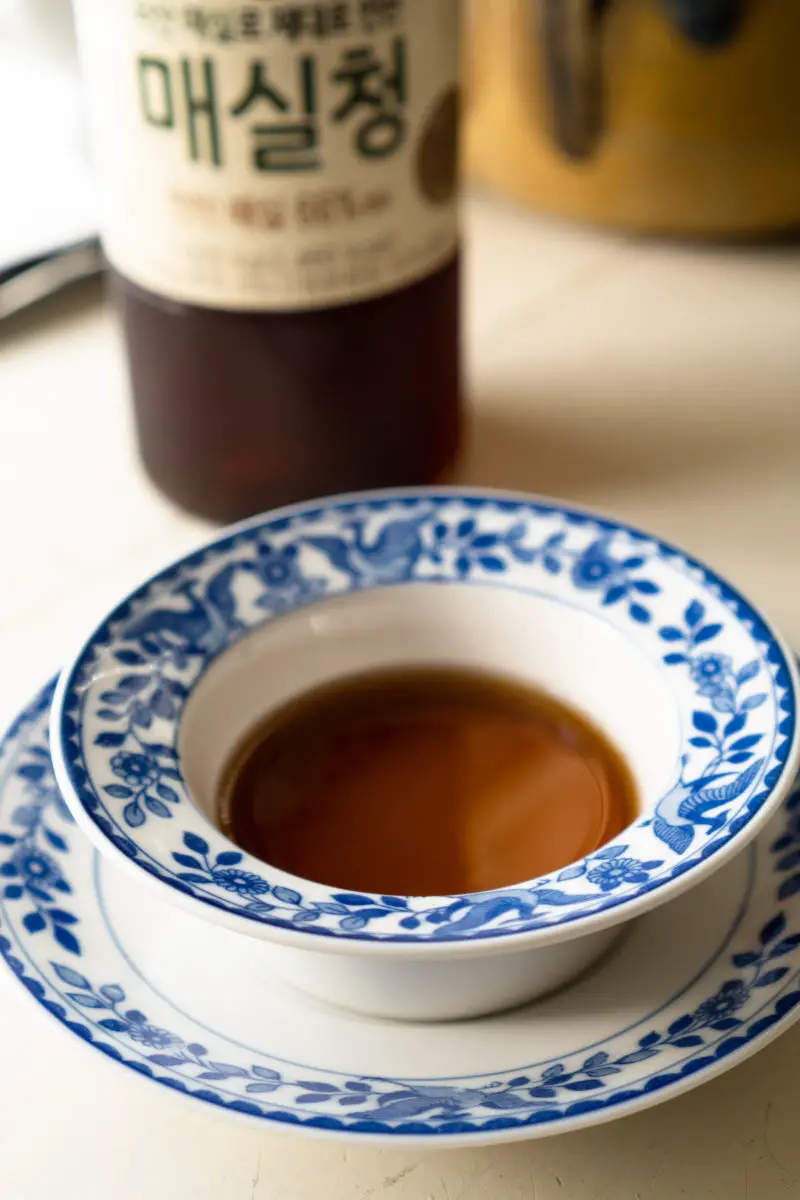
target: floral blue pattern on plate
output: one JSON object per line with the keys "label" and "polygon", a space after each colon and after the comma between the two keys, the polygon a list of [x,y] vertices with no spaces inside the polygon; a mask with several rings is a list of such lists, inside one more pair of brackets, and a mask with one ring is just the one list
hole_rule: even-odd
{"label": "floral blue pattern on plate", "polygon": [[[166,1088],[258,1121],[355,1138],[470,1144],[557,1132],[621,1116],[682,1092],[743,1059],[793,1022],[800,996],[800,788],[791,795],[757,844],[698,889],[644,919],[624,949],[568,992],[518,1013],[450,1026],[400,1026],[335,1014],[265,981],[234,977],[246,960],[225,957],[241,940],[157,904],[150,894],[101,861],[66,813],[55,789],[47,748],[47,714],[53,692],[51,684],[19,718],[0,747],[0,845],[5,889],[0,897],[0,955],[34,999],[87,1045]],[[219,1002],[213,1024],[185,1010],[180,977],[168,975],[176,953],[150,954],[153,913],[164,931],[174,920],[179,947],[191,929],[204,939],[207,973],[192,976],[191,1005],[199,1008],[204,984],[215,994],[219,971],[227,975],[231,998],[252,991],[252,1006],[267,1019],[255,1024],[257,1044],[243,1044],[242,1017]],[[626,998],[625,1010],[599,1029],[597,993]],[[495,1037],[503,1068],[487,1069],[480,1046]],[[459,1060],[459,1072],[432,1073],[441,1047]],[[398,1053],[408,1065],[408,1074],[383,1069]],[[326,1057],[363,1059],[356,1069],[321,1061]],[[704,921],[712,923],[689,953],[685,946]],[[65,898],[62,919],[51,915],[54,893]],[[47,867],[25,868],[26,856],[41,854]],[[643,988],[648,1002],[637,1007],[636,987]],[[572,1006],[564,1025],[553,1014]],[[290,1059],[290,1048],[317,1058]]]}
{"label": "floral blue pattern on plate", "polygon": [[[121,604],[90,639],[60,686],[56,701],[56,759],[62,785],[93,833],[147,872],[204,905],[271,927],[317,935],[401,942],[495,938],[558,926],[627,905],[677,881],[755,830],[762,808],[791,777],[788,764],[796,753],[795,694],[790,661],[776,636],[757,611],[724,581],[674,548],[625,525],[559,506],[489,493],[409,492],[302,506],[247,523],[161,573]],[[275,877],[264,865],[234,849],[189,800],[178,758],[178,731],[187,702],[217,658],[265,622],[311,603],[368,590],[422,583],[511,589],[591,614],[643,650],[669,679],[682,724],[681,772],[655,806],[611,844],[561,872],[496,892],[418,900],[352,893]]]}

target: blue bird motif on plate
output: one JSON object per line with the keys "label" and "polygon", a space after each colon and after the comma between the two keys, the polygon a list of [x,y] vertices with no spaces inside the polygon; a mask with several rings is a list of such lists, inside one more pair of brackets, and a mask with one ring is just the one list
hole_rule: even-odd
{"label": "blue bird motif on plate", "polygon": [[705,49],[714,49],[728,45],[737,36],[745,14],[746,0],[662,0],[666,14],[683,36],[696,46]]}
{"label": "blue bird motif on plate", "polygon": [[372,542],[366,539],[364,522],[360,520],[348,521],[344,528],[351,534],[350,538],[320,535],[304,538],[305,542],[325,555],[336,569],[346,574],[359,585],[368,586],[401,582],[410,578],[414,567],[425,551],[420,529],[429,521],[430,514],[426,513],[412,519],[404,518],[386,522]]}
{"label": "blue bird motif on plate", "polygon": [[656,807],[652,830],[656,836],[678,854],[684,853],[692,843],[696,824],[706,825],[712,833],[722,827],[727,819],[726,814],[714,811],[728,805],[745,792],[758,774],[765,760],[761,759],[752,763],[742,772],[728,782],[719,786],[712,786],[731,774],[724,772],[702,776],[691,782],[681,780],[661,799]]}
{"label": "blue bird motif on plate", "polygon": [[156,608],[129,625],[124,632],[125,640],[138,642],[147,653],[155,652],[168,653],[178,650],[190,654],[205,654],[224,641],[228,632],[227,625],[223,615],[215,610],[214,606],[197,596],[198,580],[188,580],[172,588],[170,595],[185,597],[189,605],[184,608]]}

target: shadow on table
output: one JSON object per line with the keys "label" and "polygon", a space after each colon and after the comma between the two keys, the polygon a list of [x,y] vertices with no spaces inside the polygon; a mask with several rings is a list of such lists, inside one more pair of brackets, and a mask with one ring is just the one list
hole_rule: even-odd
{"label": "shadow on table", "polygon": [[718,1200],[750,1197],[768,1200],[800,1195],[800,1140],[795,1129],[800,1093],[800,1031],[794,1029],[743,1065],[689,1094],[613,1124],[559,1137],[470,1152],[477,1173],[500,1171],[507,1179],[536,1181],[540,1200],[577,1197],[616,1197],[620,1200],[658,1200],[681,1196]]}
{"label": "shadow on table", "polygon": [[716,413],[670,413],[662,408],[626,412],[599,409],[595,417],[585,411],[559,413],[556,409],[532,405],[528,415],[517,414],[501,404],[483,406],[472,418],[465,451],[457,474],[460,482],[483,486],[512,488],[583,501],[599,491],[623,492],[663,488],[665,481],[691,492],[691,480],[703,481],[717,473],[730,475],[740,468],[757,466],[798,454],[800,443],[800,408],[770,413],[767,419],[754,419],[754,414],[738,412],[725,424]]}
{"label": "shadow on table", "polygon": [[[800,1197],[800,1139],[797,1135],[797,1114],[800,1103],[800,1030],[794,1029],[744,1064],[689,1094],[624,1119],[568,1134],[483,1148],[455,1150],[356,1147],[347,1149],[323,1141],[312,1147],[330,1196],[390,1196],[392,1200],[579,1200],[764,1200]],[[306,1149],[285,1139],[275,1160],[275,1174],[293,1180],[292,1163]]]}

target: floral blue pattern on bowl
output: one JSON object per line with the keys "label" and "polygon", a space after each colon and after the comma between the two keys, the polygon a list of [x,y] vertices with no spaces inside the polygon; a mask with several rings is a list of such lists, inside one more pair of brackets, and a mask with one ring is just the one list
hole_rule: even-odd
{"label": "floral blue pattern on bowl", "polygon": [[[616,1025],[599,1040],[593,1037],[591,999],[580,1020],[569,1019],[564,1044],[552,1048],[551,1057],[531,1063],[526,1031],[520,1038],[518,1066],[501,1070],[438,1077],[373,1074],[327,1068],[314,1061],[287,1062],[267,1024],[261,1048],[242,1046],[235,1018],[224,1031],[205,1028],[166,993],[168,983],[152,984],[112,924],[98,879],[96,856],[59,801],[48,756],[47,715],[53,691],[52,683],[19,718],[0,747],[0,860],[5,867],[0,900],[0,955],[37,1003],[86,1044],[163,1087],[258,1122],[368,1139],[417,1139],[422,1142],[464,1144],[562,1131],[631,1112],[676,1094],[737,1062],[794,1022],[800,1000],[800,788],[796,788],[749,855],[743,896],[731,899],[732,912],[699,974],[669,994],[656,996],[652,1011],[621,1010]],[[20,866],[34,838],[59,856],[49,881],[59,880],[69,920],[31,919],[47,901],[38,893],[41,871]],[[412,1070],[426,1062],[442,1032],[439,1025],[417,1027]],[[464,1046],[474,1046],[483,1026],[470,1025],[464,1035]],[[58,936],[63,927],[74,931],[72,943]],[[297,1019],[314,1022],[314,1007]],[[626,994],[623,970],[617,994]]]}
{"label": "floral blue pattern on bowl", "polygon": [[[56,765],[62,789],[88,833],[169,886],[205,906],[269,927],[326,937],[401,942],[451,942],[549,930],[644,900],[749,838],[789,785],[797,749],[795,670],[779,639],[756,610],[724,580],[673,547],[626,525],[553,504],[496,493],[392,492],[296,507],[240,526],[153,578],[121,604],[92,636],[59,686],[54,715]],[[188,797],[178,755],[178,733],[187,702],[219,656],[275,617],[340,596],[422,583],[512,590],[591,614],[638,647],[666,678],[681,716],[681,768],[656,805],[614,842],[560,872],[497,892],[422,899],[356,894],[276,877],[270,868],[233,848]]]}

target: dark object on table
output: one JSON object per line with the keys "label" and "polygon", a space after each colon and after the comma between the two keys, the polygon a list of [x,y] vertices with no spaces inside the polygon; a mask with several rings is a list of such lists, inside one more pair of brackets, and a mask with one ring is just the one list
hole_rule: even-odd
{"label": "dark object on table", "polygon": [[662,0],[663,7],[667,15],[682,34],[698,47],[712,49],[726,45],[738,34],[748,0]]}
{"label": "dark object on table", "polygon": [[25,261],[0,273],[0,320],[30,306],[69,285],[100,273],[104,267],[104,261],[98,240],[92,239],[65,248],[52,254]]}
{"label": "dark object on table", "polygon": [[[604,24],[618,0],[539,0],[538,22],[544,75],[550,106],[554,140],[565,155],[577,159],[587,158],[597,150],[605,130],[606,84],[606,65],[604,59]],[[738,31],[745,12],[746,0],[661,0],[663,10],[675,28],[697,48],[714,49],[728,44]]]}

